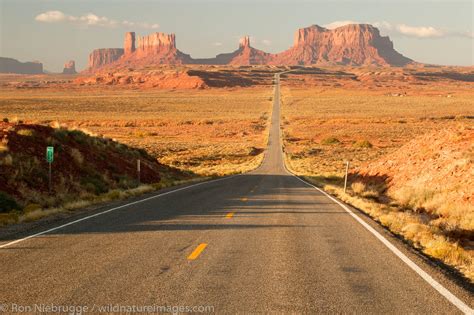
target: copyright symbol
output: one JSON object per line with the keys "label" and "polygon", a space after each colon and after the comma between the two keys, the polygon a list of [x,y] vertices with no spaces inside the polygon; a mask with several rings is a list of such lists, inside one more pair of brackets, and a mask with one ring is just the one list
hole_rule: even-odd
{"label": "copyright symbol", "polygon": [[7,312],[8,310],[8,305],[6,304],[0,304],[0,312]]}

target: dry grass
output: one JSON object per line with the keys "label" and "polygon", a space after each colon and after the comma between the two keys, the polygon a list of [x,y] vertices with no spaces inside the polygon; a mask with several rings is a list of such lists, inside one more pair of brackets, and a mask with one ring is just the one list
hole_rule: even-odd
{"label": "dry grass", "polygon": [[412,211],[401,211],[399,207],[389,205],[374,200],[374,196],[379,196],[375,190],[369,190],[362,184],[353,184],[348,193],[344,193],[342,186],[342,178],[338,180],[323,178],[315,176],[305,176],[305,179],[322,188],[326,191],[343,201],[363,211],[368,214],[374,219],[393,232],[403,237],[411,243],[414,247],[419,249],[428,255],[440,260],[449,265],[453,266],[462,272],[466,277],[472,281],[474,280],[474,257],[471,250],[465,248],[459,245],[459,243],[447,237],[433,224],[427,224],[424,216]]}
{"label": "dry grass", "polygon": [[392,152],[418,135],[434,130],[439,130],[460,124],[474,124],[466,116],[474,116],[474,110],[472,104],[472,94],[463,93],[450,98],[427,95],[418,95],[403,97],[390,97],[381,92],[376,93],[365,91],[319,88],[282,87],[282,109],[285,152],[289,155],[289,162],[294,169],[311,174],[336,174],[341,175],[344,169],[344,161],[350,160],[352,169],[368,161],[373,160]]}
{"label": "dry grass", "polygon": [[158,158],[161,163],[194,172],[201,175],[223,175],[247,171],[256,167],[262,159],[267,127],[271,109],[271,90],[267,88],[204,90],[142,90],[95,88],[82,88],[66,92],[52,89],[32,90],[5,89],[0,92],[0,112],[2,117],[16,117],[29,123],[48,123],[57,128],[61,126],[80,129],[85,132],[104,136],[132,146],[143,148]]}
{"label": "dry grass", "polygon": [[[405,97],[395,97],[387,96],[385,91],[374,92],[322,87],[302,88],[295,86],[282,87],[284,145],[287,167],[297,174],[304,175],[309,180],[346,202],[362,210],[395,233],[402,236],[425,253],[459,269],[470,281],[474,280],[474,251],[471,243],[467,240],[460,241],[456,236],[461,231],[474,231],[472,215],[474,211],[466,208],[466,203],[453,203],[449,197],[450,191],[432,191],[424,185],[412,186],[398,192],[398,196],[387,197],[385,184],[371,185],[359,181],[351,184],[346,195],[343,191],[343,176],[345,168],[345,161],[350,161],[352,170],[386,155],[390,156],[402,146],[421,134],[452,128],[472,128],[474,112],[472,101],[473,93],[462,90],[458,94],[455,86],[449,87],[444,92],[414,93]],[[439,97],[436,93],[448,93],[454,97]]]}
{"label": "dry grass", "polygon": [[59,207],[43,208],[37,204],[30,204],[25,207],[22,212],[0,213],[0,226],[14,224],[18,223],[35,221],[45,217],[69,211],[85,208],[91,206],[96,205],[115,200],[121,200],[141,195],[160,189],[177,185],[197,183],[211,179],[210,177],[201,177],[184,180],[164,180],[158,183],[151,185],[141,185],[137,187],[129,189],[115,189],[103,194],[96,196],[85,196],[74,201],[68,202]]}

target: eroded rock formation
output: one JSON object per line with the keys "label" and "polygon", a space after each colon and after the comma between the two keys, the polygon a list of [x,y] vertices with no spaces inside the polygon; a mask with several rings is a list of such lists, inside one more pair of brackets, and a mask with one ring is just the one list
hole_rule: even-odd
{"label": "eroded rock formation", "polygon": [[75,61],[73,60],[71,60],[66,63],[65,63],[62,74],[75,74],[77,73],[75,67]]}
{"label": "eroded rock formation", "polygon": [[18,60],[11,58],[0,57],[0,73],[28,74],[43,74],[43,67],[42,63],[36,61],[32,62],[19,62]]}
{"label": "eroded rock formation", "polygon": [[129,67],[159,64],[198,64],[265,65],[341,65],[364,66],[368,65],[381,66],[403,66],[414,61],[403,56],[393,48],[393,44],[389,38],[381,35],[378,29],[368,24],[351,24],[331,30],[315,25],[300,29],[296,32],[292,47],[285,51],[273,55],[252,47],[248,36],[243,37],[240,41],[238,49],[231,53],[219,54],[214,58],[194,59],[177,49],[175,34],[155,33],[145,36],[136,37],[134,32],[125,33],[124,49],[102,49],[96,50],[90,55],[89,68],[93,70],[112,63]]}
{"label": "eroded rock formation", "polygon": [[285,65],[338,64],[360,66],[364,65],[393,66],[402,66],[413,61],[405,57],[394,50],[393,44],[388,37],[381,36],[378,29],[369,24],[351,24],[331,30],[315,25],[305,28],[299,29],[295,34],[293,47],[281,53],[274,55],[270,63],[272,64]]}
{"label": "eroded rock formation", "polygon": [[124,47],[124,55],[130,55],[135,52],[136,47],[135,44],[135,32],[128,32],[125,34]]}
{"label": "eroded rock formation", "polygon": [[101,49],[97,49],[92,52],[89,56],[89,61],[88,66],[90,70],[95,70],[112,63],[118,60],[122,57],[124,53],[124,49],[120,48],[105,48]]}

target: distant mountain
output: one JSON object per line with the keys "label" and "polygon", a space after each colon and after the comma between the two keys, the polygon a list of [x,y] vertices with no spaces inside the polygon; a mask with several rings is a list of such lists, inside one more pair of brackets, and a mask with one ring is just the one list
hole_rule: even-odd
{"label": "distant mountain", "polygon": [[42,63],[36,61],[32,62],[21,62],[15,59],[11,58],[0,57],[0,73],[26,74],[43,74],[43,67]]}
{"label": "distant mountain", "polygon": [[379,66],[403,66],[414,62],[396,51],[391,40],[386,36],[381,36],[377,28],[368,24],[351,24],[331,30],[315,25],[300,29],[296,32],[293,46],[287,50],[276,54],[267,53],[251,47],[249,36],[242,38],[238,49],[231,53],[220,54],[213,58],[195,59],[177,49],[175,34],[154,33],[150,35],[136,38],[134,32],[128,32],[125,37],[124,48],[94,50],[89,57],[89,70],[93,71],[108,65],[127,66],[141,66],[161,64],[173,64],[258,65],[341,65],[364,66],[370,65]]}

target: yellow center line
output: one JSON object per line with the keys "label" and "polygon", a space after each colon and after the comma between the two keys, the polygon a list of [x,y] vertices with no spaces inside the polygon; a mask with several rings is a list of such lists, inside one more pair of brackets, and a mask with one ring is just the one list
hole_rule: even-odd
{"label": "yellow center line", "polygon": [[207,246],[207,244],[206,243],[202,243],[188,256],[188,260],[194,260],[198,258],[201,253]]}
{"label": "yellow center line", "polygon": [[234,216],[234,212],[229,212],[231,213],[226,214],[226,218],[232,218]]}

